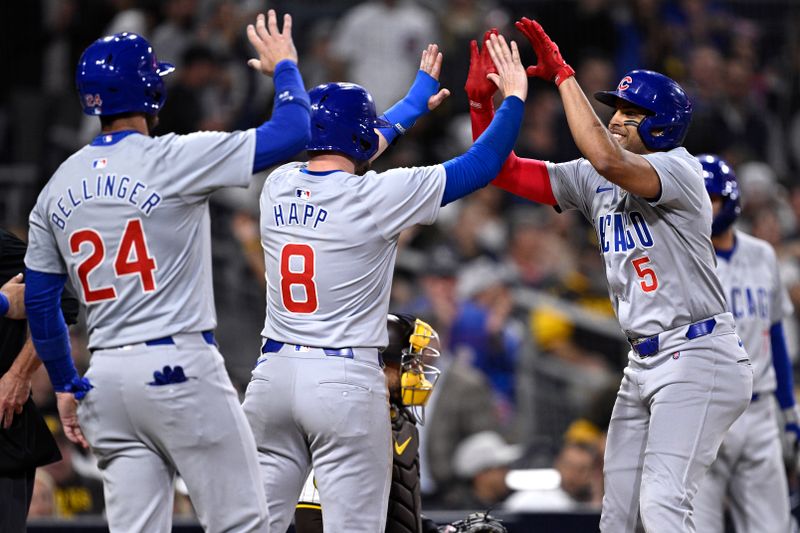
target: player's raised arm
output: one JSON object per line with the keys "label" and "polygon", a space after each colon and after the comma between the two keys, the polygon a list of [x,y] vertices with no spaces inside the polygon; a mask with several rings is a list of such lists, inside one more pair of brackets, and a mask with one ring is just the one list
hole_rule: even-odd
{"label": "player's raised arm", "polygon": [[310,103],[297,66],[298,55],[291,35],[292,21],[290,14],[284,15],[282,32],[278,30],[277,16],[274,10],[269,10],[266,19],[263,14],[258,14],[255,25],[247,25],[247,37],[259,57],[248,61],[248,65],[252,68],[273,77],[275,85],[274,107],[271,119],[256,128],[256,144],[252,171],[257,172],[276,164],[302,150],[309,139],[309,115]]}
{"label": "player's raised arm", "polygon": [[556,45],[549,37],[538,22],[525,18],[517,22],[516,26],[530,41],[537,56],[538,64],[527,68],[528,75],[554,82],[559,90],[573,138],[579,150],[601,176],[636,195],[648,199],[659,198],[661,191],[661,182],[655,170],[639,153],[651,153],[645,146],[635,146],[628,126],[637,127],[645,117],[644,110],[632,106],[619,108],[607,129],[600,121],[574,77],[574,70],[566,63]]}
{"label": "player's raised arm", "polygon": [[443,58],[437,44],[430,44],[422,53],[420,64],[420,68],[414,81],[406,96],[395,104],[380,117],[392,126],[376,128],[379,139],[379,146],[377,151],[370,161],[377,159],[393,141],[397,137],[406,133],[418,119],[436,108],[450,95],[450,91],[445,88],[439,89],[439,79]]}
{"label": "player's raised arm", "polygon": [[[479,46],[474,39],[471,43],[470,64],[465,90],[469,99],[473,140],[477,139],[488,127],[494,116],[494,109],[492,98],[498,87],[488,78],[489,73],[497,72],[486,45]],[[512,151],[504,163],[499,173],[491,184],[530,200],[549,205],[556,205],[557,203],[553,194],[548,173],[545,163],[534,159],[520,158]],[[484,42],[489,41],[491,34],[498,35],[497,29],[492,29],[484,33]]]}
{"label": "player's raised arm", "polygon": [[488,74],[488,78],[497,86],[504,98],[503,102],[486,131],[482,134],[465,154],[444,163],[447,179],[442,202],[445,205],[487,185],[497,174],[514,146],[521,123],[528,86],[524,68],[521,63],[517,44],[512,41],[510,48],[504,38],[493,34],[485,43],[497,71]]}

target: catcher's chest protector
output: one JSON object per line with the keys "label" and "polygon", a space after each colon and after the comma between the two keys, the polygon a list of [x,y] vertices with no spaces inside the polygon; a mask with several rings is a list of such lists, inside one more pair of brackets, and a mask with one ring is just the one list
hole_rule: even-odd
{"label": "catcher's chest protector", "polygon": [[412,422],[409,414],[402,408],[391,405],[391,418],[393,437],[393,455],[392,478],[386,526],[386,533],[418,533],[422,531],[419,456],[419,435],[416,425]]}

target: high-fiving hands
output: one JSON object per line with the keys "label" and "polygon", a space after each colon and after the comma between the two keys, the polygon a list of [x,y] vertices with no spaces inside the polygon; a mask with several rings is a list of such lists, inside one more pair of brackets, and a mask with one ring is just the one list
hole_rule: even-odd
{"label": "high-fiving hands", "polygon": [[514,25],[523,33],[530,42],[537,56],[538,63],[534,66],[529,66],[526,70],[528,76],[541,78],[547,81],[553,81],[557,86],[570,77],[574,76],[575,72],[564,60],[557,46],[550,38],[539,23],[533,20],[524,17]]}
{"label": "high-fiving hands", "polygon": [[[438,81],[440,75],[443,58],[443,54],[440,52],[437,44],[430,44],[422,53],[419,71],[420,70],[428,74],[434,79]],[[430,97],[427,102],[428,110],[431,111],[438,107],[450,94],[449,89],[443,88]]]}
{"label": "high-fiving hands", "polygon": [[525,102],[527,94],[528,84],[526,72],[521,62],[519,51],[516,42],[512,41],[510,49],[503,35],[491,34],[489,40],[485,41],[485,46],[488,50],[497,72],[491,72],[486,75],[500,90],[504,98],[516,96]]}
{"label": "high-fiving hands", "polygon": [[465,87],[465,91],[469,99],[471,106],[480,108],[487,104],[497,90],[496,86],[492,81],[487,78],[487,74],[498,72],[492,61],[488,48],[484,43],[489,40],[492,34],[498,35],[498,30],[494,28],[485,32],[482,40],[480,49],[477,41],[472,40],[470,44],[470,63],[469,70]]}
{"label": "high-fiving hands", "polygon": [[257,16],[256,25],[247,25],[247,35],[250,42],[258,54],[258,58],[248,60],[248,65],[252,68],[270,76],[274,73],[275,67],[282,60],[290,60],[297,64],[298,56],[291,34],[292,19],[289,14],[284,14],[283,31],[279,31],[277,23],[277,16],[275,10],[269,10],[266,21],[263,13]]}

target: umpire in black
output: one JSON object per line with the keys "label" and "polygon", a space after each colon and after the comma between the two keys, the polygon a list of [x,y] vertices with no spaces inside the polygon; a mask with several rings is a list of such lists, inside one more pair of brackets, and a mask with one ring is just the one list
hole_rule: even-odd
{"label": "umpire in black", "polygon": [[[59,461],[61,457],[54,439],[31,398],[30,391],[32,374],[41,365],[28,333],[27,322],[24,318],[24,287],[20,273],[24,271],[25,243],[4,229],[0,229],[0,290],[5,298],[0,298],[0,310],[5,311],[0,318],[0,532],[7,533],[25,532],[25,524],[33,490],[36,467]],[[65,292],[62,302],[62,308],[67,324],[76,323],[79,308],[77,300]]]}

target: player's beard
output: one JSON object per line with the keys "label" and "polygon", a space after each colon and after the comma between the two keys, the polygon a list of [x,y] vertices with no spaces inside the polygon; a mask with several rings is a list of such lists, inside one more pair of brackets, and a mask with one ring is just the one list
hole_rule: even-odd
{"label": "player's beard", "polygon": [[363,175],[371,169],[371,163],[368,159],[367,161],[360,161],[355,163],[355,168],[354,173],[357,175]]}

